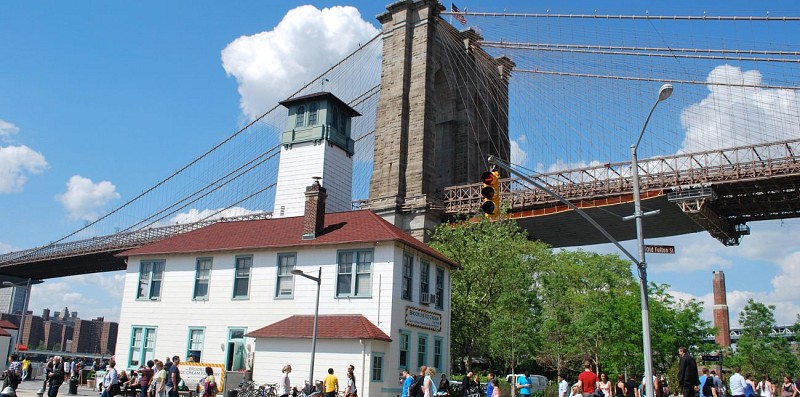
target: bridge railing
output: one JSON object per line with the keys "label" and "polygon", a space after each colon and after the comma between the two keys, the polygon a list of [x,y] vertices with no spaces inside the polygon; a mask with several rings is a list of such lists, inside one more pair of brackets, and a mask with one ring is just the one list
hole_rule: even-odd
{"label": "bridge railing", "polygon": [[35,248],[0,255],[0,266],[61,258],[70,256],[121,250],[133,248],[169,237],[195,230],[219,222],[223,222],[262,219],[271,218],[271,211],[234,217],[212,219],[189,223],[150,228],[95,237],[86,239],[47,245]]}
{"label": "bridge railing", "polygon": [[[657,157],[639,161],[640,184],[643,191],[665,189],[679,189],[723,182],[772,178],[800,173],[800,139],[692,153]],[[594,200],[632,194],[631,167],[630,162],[610,163],[584,168],[546,173],[532,176],[569,201]],[[501,179],[501,195],[504,205],[508,205],[511,210],[547,207],[557,202],[553,197],[518,178]],[[446,187],[442,194],[447,213],[475,213],[480,206],[482,199],[480,193],[481,183]]]}

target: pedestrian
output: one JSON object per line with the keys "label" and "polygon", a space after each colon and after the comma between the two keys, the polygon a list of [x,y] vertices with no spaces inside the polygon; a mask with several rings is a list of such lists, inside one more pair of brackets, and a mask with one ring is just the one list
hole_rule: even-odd
{"label": "pedestrian", "polygon": [[625,397],[640,397],[639,390],[639,384],[636,379],[635,375],[631,375],[628,381],[625,385]]}
{"label": "pedestrian", "polygon": [[737,366],[734,370],[734,374],[730,377],[729,381],[730,385],[730,393],[732,397],[744,397],[747,385],[744,377],[740,374],[741,368]]}
{"label": "pedestrian", "polygon": [[719,397],[716,388],[714,384],[714,380],[713,376],[707,375],[709,369],[704,368],[705,379],[701,381],[700,392],[706,397]]}
{"label": "pedestrian", "polygon": [[172,364],[169,369],[167,376],[167,381],[166,385],[167,393],[169,397],[178,397],[178,387],[180,383],[181,379],[179,366],[180,362],[180,359],[178,355],[172,357]]}
{"label": "pedestrian", "polygon": [[[494,373],[490,370],[487,375],[487,382],[488,380],[487,386],[486,397],[491,397],[494,391],[494,385],[492,381],[493,380],[495,379]],[[567,397],[565,396],[558,396],[561,397]]]}
{"label": "pedestrian", "polygon": [[8,367],[7,374],[3,387],[3,389],[8,386],[16,390],[20,382],[21,382],[23,373],[22,368],[23,368],[22,363],[18,360],[18,356],[15,352],[9,357],[10,363]]}
{"label": "pedestrian", "polygon": [[607,374],[603,373],[600,376],[600,381],[598,382],[598,386],[603,393],[605,397],[611,397],[611,384],[610,380],[608,380]]}
{"label": "pedestrian", "polygon": [[213,373],[213,368],[206,366],[205,369],[206,376],[201,382],[203,389],[203,397],[214,397],[217,395],[218,389],[215,377]]}
{"label": "pedestrian", "polygon": [[148,360],[145,366],[138,370],[139,375],[140,395],[142,397],[148,397],[148,392],[153,376],[154,372],[153,370],[154,364],[153,360]]}
{"label": "pedestrian", "polygon": [[438,386],[438,390],[437,395],[440,396],[450,396],[449,380],[446,375],[447,374],[441,374],[441,378],[439,383]]}
{"label": "pedestrian", "polygon": [[531,393],[531,388],[530,373],[529,371],[525,371],[524,375],[517,377],[516,383],[516,387],[519,391],[521,397],[530,397]]}
{"label": "pedestrian", "polygon": [[344,395],[346,397],[357,397],[357,390],[355,382],[355,378],[354,374],[352,370],[348,369],[347,374],[347,378],[346,387]]}
{"label": "pedestrian", "polygon": [[278,390],[277,392],[279,397],[288,397],[291,389],[291,384],[289,376],[290,372],[291,374],[292,369],[291,365],[287,364],[282,368],[281,373],[282,371],[281,377],[278,383]]}
{"label": "pedestrian", "polygon": [[433,381],[433,377],[436,373],[435,368],[429,366],[426,370],[426,374],[424,378],[423,389],[423,393],[424,397],[434,397],[437,393],[437,388],[435,382]]}
{"label": "pedestrian", "polygon": [[701,373],[702,371],[702,374],[699,378],[699,397],[712,397],[709,395],[704,394],[704,389],[705,383],[706,381],[709,376],[709,372],[708,368],[702,368]]}
{"label": "pedestrian", "polygon": [[781,397],[796,397],[800,392],[794,383],[793,383],[790,375],[785,375],[783,384],[781,390]]}
{"label": "pedestrian", "polygon": [[497,379],[492,378],[489,383],[493,386],[491,395],[487,395],[487,397],[500,397],[500,390],[499,383]]}
{"label": "pedestrian", "polygon": [[414,377],[414,382],[411,387],[410,394],[414,397],[424,397],[423,383],[424,385],[424,378],[426,374],[427,368],[425,365],[420,366],[420,371],[418,375]]}
{"label": "pedestrian", "polygon": [[338,378],[334,374],[333,368],[328,368],[328,375],[324,379],[324,397],[337,397],[339,389]]}
{"label": "pedestrian", "polygon": [[755,390],[756,386],[754,382],[753,375],[749,373],[748,372],[745,376],[745,397],[755,397]]}
{"label": "pedestrian", "polygon": [[409,395],[409,391],[411,387],[414,382],[414,379],[407,369],[403,369],[402,371],[403,385],[402,390],[401,397],[413,397]]}
{"label": "pedestrian", "polygon": [[47,393],[48,397],[57,397],[59,387],[63,384],[65,377],[64,369],[61,356],[55,356],[53,360],[52,370],[48,375],[49,388]]}
{"label": "pedestrian", "polygon": [[463,397],[466,397],[471,394],[472,380],[473,373],[472,371],[468,371],[468,372],[465,376],[462,381],[462,393]]}
{"label": "pedestrian", "polygon": [[155,385],[154,389],[156,397],[166,397],[166,386],[168,374],[163,361],[157,360],[156,363],[156,372],[154,376],[154,381]]}
{"label": "pedestrian", "polygon": [[590,397],[594,392],[597,386],[598,382],[598,378],[596,374],[592,371],[591,364],[588,360],[584,364],[584,370],[578,377],[578,385],[580,390],[584,397]]}
{"label": "pedestrian", "polygon": [[679,359],[678,382],[684,397],[691,397],[695,395],[695,391],[697,390],[700,383],[699,380],[696,362],[692,356],[690,355],[685,347],[680,347],[679,350],[680,361]]}
{"label": "pedestrian", "polygon": [[26,355],[22,361],[22,370],[23,372],[22,381],[29,380],[30,380],[31,376],[31,360]]}
{"label": "pedestrian", "polygon": [[760,397],[773,397],[775,394],[775,389],[774,385],[770,381],[769,375],[765,374],[762,377],[762,381],[756,386],[756,390],[759,394]]}
{"label": "pedestrian", "polygon": [[[117,372],[115,368],[116,362],[110,359],[105,376],[103,380],[103,392],[101,393],[101,397],[112,397],[119,394],[119,380]],[[49,395],[48,393],[48,397],[54,397]]]}
{"label": "pedestrian", "polygon": [[624,375],[620,374],[617,377],[617,381],[615,385],[615,397],[625,397],[625,382]]}

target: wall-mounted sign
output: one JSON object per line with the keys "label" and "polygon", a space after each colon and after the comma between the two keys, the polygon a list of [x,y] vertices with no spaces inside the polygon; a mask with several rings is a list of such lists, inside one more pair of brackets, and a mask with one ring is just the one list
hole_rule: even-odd
{"label": "wall-mounted sign", "polygon": [[199,382],[205,379],[206,377],[205,367],[211,367],[217,383],[218,389],[223,391],[225,377],[224,364],[210,363],[198,363],[180,362],[180,374],[185,383],[190,390],[195,390]]}
{"label": "wall-mounted sign", "polygon": [[441,331],[442,323],[442,318],[441,314],[418,308],[407,306],[405,313],[405,322],[406,326],[412,326],[438,332]]}

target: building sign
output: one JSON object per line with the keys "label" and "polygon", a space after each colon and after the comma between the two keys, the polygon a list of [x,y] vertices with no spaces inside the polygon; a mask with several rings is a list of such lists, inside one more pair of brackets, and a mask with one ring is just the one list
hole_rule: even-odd
{"label": "building sign", "polygon": [[224,390],[224,376],[225,378],[224,364],[206,363],[181,362],[179,366],[181,378],[189,389],[190,390],[195,390],[200,382],[205,379],[207,375],[205,371],[205,367],[211,367],[216,380],[218,389],[220,390]]}
{"label": "building sign", "polygon": [[418,308],[407,306],[405,313],[405,322],[406,326],[412,326],[438,332],[441,331],[442,323],[442,318],[441,314]]}
{"label": "building sign", "polygon": [[722,357],[718,355],[702,355],[702,361],[707,362],[719,362],[723,361],[721,359]]}
{"label": "building sign", "polygon": [[670,254],[675,254],[675,247],[673,246],[659,245],[645,245],[645,252],[647,253]]}

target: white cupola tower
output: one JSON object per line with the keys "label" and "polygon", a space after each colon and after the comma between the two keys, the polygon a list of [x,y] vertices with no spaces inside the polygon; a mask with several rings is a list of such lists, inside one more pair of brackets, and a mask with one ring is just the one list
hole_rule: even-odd
{"label": "white cupola tower", "polygon": [[289,109],[287,128],[281,135],[281,148],[273,217],[282,217],[303,216],[305,207],[305,189],[312,182],[312,178],[320,177],[327,192],[326,212],[339,212],[352,210],[352,158],[354,151],[354,142],[351,136],[351,118],[361,116],[358,112],[329,92],[320,92],[283,101],[279,103]]}

